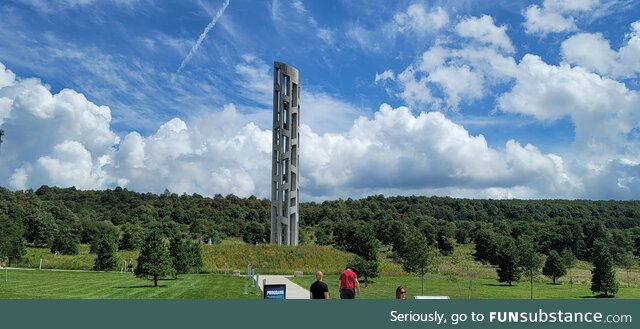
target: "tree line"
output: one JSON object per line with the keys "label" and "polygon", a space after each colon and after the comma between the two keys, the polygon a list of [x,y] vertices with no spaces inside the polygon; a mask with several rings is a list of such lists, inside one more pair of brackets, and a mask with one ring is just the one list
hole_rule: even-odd
{"label": "tree line", "polygon": [[[413,256],[411,246],[419,242],[443,255],[451,254],[456,244],[473,243],[476,250],[475,259],[495,265],[509,261],[509,249],[526,244],[534,252],[549,259],[561,254],[571,253],[577,260],[596,261],[599,243],[604,246],[616,264],[623,264],[631,257],[640,257],[640,201],[538,200],[478,200],[437,197],[408,196],[386,197],[378,195],[357,200],[353,199],[300,203],[300,242],[333,246],[356,254],[352,264],[366,276],[374,277],[379,273],[377,251],[381,245],[389,246],[400,262]],[[224,238],[235,237],[252,244],[268,242],[270,225],[270,200],[253,197],[241,198],[233,195],[206,197],[196,194],[178,195],[167,190],[163,194],[140,193],[117,187],[111,190],[91,191],[43,186],[36,190],[12,191],[0,188],[0,252],[12,261],[24,256],[24,245],[49,247],[53,253],[77,254],[77,243],[88,243],[92,252],[97,252],[103,236],[107,236],[122,250],[140,250],[150,232],[156,232],[168,240],[177,236],[193,241],[216,243]]]}

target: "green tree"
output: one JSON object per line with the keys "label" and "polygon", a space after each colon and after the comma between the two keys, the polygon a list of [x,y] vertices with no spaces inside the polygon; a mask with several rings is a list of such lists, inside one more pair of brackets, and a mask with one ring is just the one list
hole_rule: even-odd
{"label": "green tree", "polygon": [[9,262],[18,261],[26,254],[26,250],[23,237],[23,229],[20,222],[11,220],[6,214],[0,212],[0,260],[4,259],[4,257],[9,257]]}
{"label": "green tree", "polygon": [[26,216],[23,221],[25,228],[25,238],[28,242],[40,247],[49,245],[53,239],[56,232],[57,226],[53,217],[49,212],[38,210]]}
{"label": "green tree", "polygon": [[567,248],[562,251],[561,256],[565,265],[566,268],[568,269],[570,278],[569,282],[571,287],[573,286],[572,268],[577,260],[577,259],[571,250],[571,249]]}
{"label": "green tree", "polygon": [[404,253],[403,252],[402,265],[403,269],[407,272],[414,273],[420,276],[421,278],[422,295],[424,295],[424,276],[433,262],[436,252],[429,244],[424,235],[414,231],[408,237]]}
{"label": "green tree", "polygon": [[123,234],[120,240],[118,249],[123,250],[137,250],[141,247],[144,240],[144,229],[140,225],[132,224],[127,224],[123,226]]}
{"label": "green tree", "polygon": [[152,231],[145,239],[144,243],[141,249],[140,255],[137,259],[137,266],[134,271],[134,273],[137,277],[141,277],[153,280],[155,286],[157,286],[158,279],[160,278],[174,275],[175,270],[172,266],[172,263],[169,251],[162,235],[156,231]]}
{"label": "green tree", "polygon": [[199,244],[190,241],[180,234],[173,237],[170,241],[169,249],[175,274],[182,274],[199,271],[202,267],[202,263]]}
{"label": "green tree", "polygon": [[591,291],[595,293],[600,293],[607,297],[610,295],[613,296],[617,293],[619,285],[615,278],[615,274],[613,258],[608,247],[604,241],[600,240],[596,240],[594,243],[592,256],[594,268],[592,270]]}
{"label": "green tree", "polygon": [[78,240],[77,236],[73,233],[71,228],[67,225],[62,225],[64,226],[60,226],[57,232],[54,237],[52,244],[50,248],[51,252],[53,253],[57,251],[61,254],[70,255],[77,255],[79,250],[78,249]]}
{"label": "green tree", "polygon": [[566,261],[554,250],[549,252],[549,253],[544,265],[542,273],[544,275],[552,278],[552,282],[555,286],[556,282],[556,279],[566,275],[567,271],[566,265]]}
{"label": "green tree", "polygon": [[627,252],[622,255],[619,258],[618,264],[623,268],[626,270],[627,278],[627,287],[630,287],[630,270],[637,264],[637,260],[634,255],[630,252]]}
{"label": "green tree", "polygon": [[97,244],[96,259],[93,269],[97,271],[108,271],[112,270],[116,267],[118,262],[116,240],[111,234],[105,234],[98,238]]}
{"label": "green tree", "polygon": [[380,270],[379,263],[377,259],[373,260],[366,260],[361,257],[356,255],[348,264],[354,271],[358,277],[363,277],[364,281],[365,287],[368,286],[368,278],[374,278],[378,277]]}
{"label": "green tree", "polygon": [[476,260],[484,262],[488,262],[495,265],[496,263],[496,244],[497,239],[496,234],[492,231],[488,229],[482,229],[477,234],[474,241],[475,245],[475,252],[474,256]]}
{"label": "green tree", "polygon": [[523,236],[518,239],[518,265],[524,275],[528,276],[530,283],[530,298],[533,299],[533,282],[534,278],[538,275],[543,264],[543,260],[542,255],[537,252],[535,246],[533,242],[528,236]]}
{"label": "green tree", "polygon": [[445,235],[443,231],[440,231],[437,237],[436,243],[438,248],[440,252],[443,256],[447,256],[453,253],[454,249],[454,242],[453,244],[452,238],[447,237],[447,235]]}
{"label": "green tree", "polygon": [[355,230],[355,234],[353,238],[353,244],[346,248],[347,251],[352,252],[358,255],[364,259],[368,261],[377,261],[378,257],[377,256],[378,250],[380,246],[380,242],[377,240],[374,229],[371,225],[366,225],[359,227]]}
{"label": "green tree", "polygon": [[496,262],[498,267],[497,272],[499,282],[506,282],[510,287],[514,281],[518,281],[521,275],[518,264],[518,251],[516,247],[516,244],[513,238],[506,236],[501,236],[498,240],[496,248]]}

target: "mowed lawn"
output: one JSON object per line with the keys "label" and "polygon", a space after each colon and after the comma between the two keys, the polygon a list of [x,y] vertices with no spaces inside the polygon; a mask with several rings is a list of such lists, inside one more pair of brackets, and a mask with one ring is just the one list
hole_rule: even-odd
{"label": "mowed lawn", "polygon": [[[413,298],[417,295],[421,295],[421,279],[416,276],[387,276],[373,279],[374,282],[365,287],[361,279],[361,294],[356,298],[367,299],[395,299],[395,291],[398,286],[403,286],[407,291],[407,298]],[[471,284],[471,298],[490,299],[530,299],[530,285],[528,280],[515,283],[511,286],[499,284],[495,279],[474,279]],[[590,283],[584,283],[571,285],[567,283],[553,285],[545,281],[534,281],[534,298],[543,299],[592,298],[596,297],[590,292]],[[469,298],[469,282],[462,279],[452,281],[444,276],[433,274],[426,274],[424,284],[424,295],[447,296],[451,298]],[[624,284],[620,284],[620,288],[616,298],[640,298],[640,287],[633,285],[629,288]],[[327,275],[324,280],[328,285],[332,299],[340,298],[337,286],[338,275]],[[307,289],[316,278],[312,276],[292,279]]]}
{"label": "mowed lawn", "polygon": [[[0,279],[0,299],[157,299],[256,299],[262,297],[255,294],[255,288],[249,287],[250,294],[243,295],[246,278],[212,274],[204,274],[180,275],[178,279],[159,280],[158,287],[153,287],[152,281],[134,277],[132,273],[108,272],[88,272],[33,270],[10,270],[6,272],[2,269]],[[7,273],[8,280],[4,281]]]}

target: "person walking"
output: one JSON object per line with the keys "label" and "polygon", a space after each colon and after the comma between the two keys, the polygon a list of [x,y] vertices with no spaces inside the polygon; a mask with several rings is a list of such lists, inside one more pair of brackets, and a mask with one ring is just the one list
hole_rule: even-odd
{"label": "person walking", "polygon": [[330,296],[327,284],[323,280],[323,273],[319,270],[316,274],[316,281],[310,285],[310,299],[330,299]]}
{"label": "person walking", "polygon": [[347,266],[341,274],[339,278],[338,283],[340,294],[340,299],[355,299],[356,293],[360,293],[359,288],[359,284],[357,276],[353,270],[348,266]]}
{"label": "person walking", "polygon": [[398,286],[396,290],[396,299],[405,299],[406,297],[406,291],[402,286]]}

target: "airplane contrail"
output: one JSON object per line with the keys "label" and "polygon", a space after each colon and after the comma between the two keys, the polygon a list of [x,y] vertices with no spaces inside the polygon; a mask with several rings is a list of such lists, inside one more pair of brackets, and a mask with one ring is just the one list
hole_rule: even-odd
{"label": "airplane contrail", "polygon": [[194,45],[186,57],[184,58],[177,71],[178,74],[190,60],[200,46],[202,42],[208,33],[215,25],[226,9],[230,2],[230,0],[225,0],[225,1],[221,9],[216,13],[211,21],[206,27],[203,32],[199,37]]}

